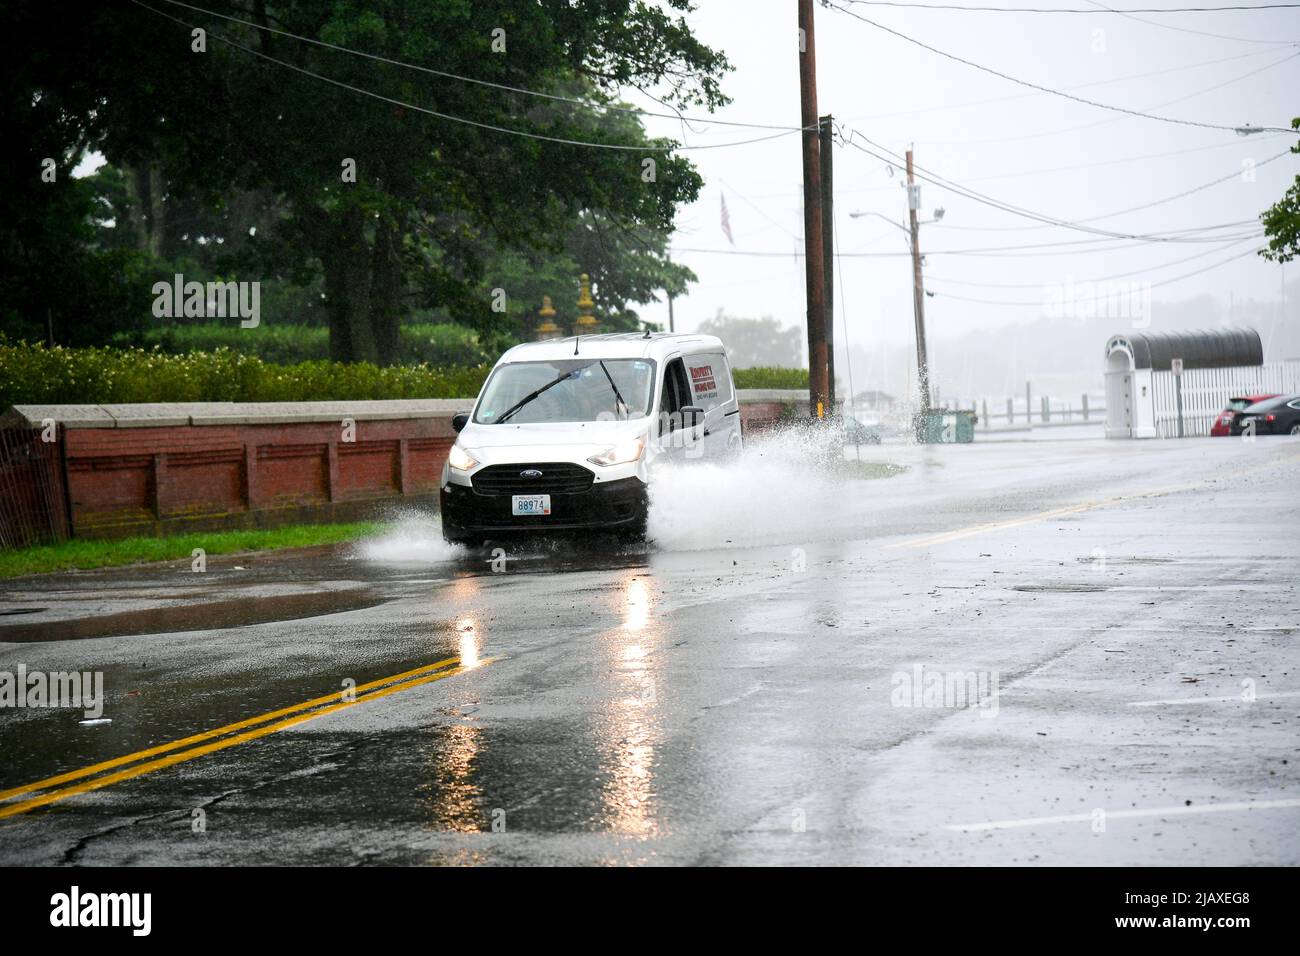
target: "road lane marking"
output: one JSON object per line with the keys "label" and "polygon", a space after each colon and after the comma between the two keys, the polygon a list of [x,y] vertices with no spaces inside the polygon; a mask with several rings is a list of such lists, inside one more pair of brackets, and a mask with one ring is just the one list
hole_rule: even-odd
{"label": "road lane marking", "polygon": [[[1176,816],[1220,812],[1246,811],[1300,807],[1300,799],[1224,803],[1195,806],[1177,806],[1139,810],[1127,810],[1107,811],[1102,808],[1106,820],[1136,818]],[[972,832],[1029,827],[1047,824],[1070,823],[1091,823],[1094,819],[1093,813],[1088,813],[985,822],[981,823],[945,825],[944,829],[957,832]]]}
{"label": "road lane marking", "polygon": [[1209,482],[1238,477],[1286,464],[1300,462],[1300,456],[1285,455],[1271,461],[1187,484],[1164,487],[1061,507],[1001,521],[981,524],[883,545],[882,550],[904,548],[923,548],[985,533],[1004,530],[1055,518],[1118,504],[1205,488]]}
{"label": "road lane marking", "polygon": [[1009,529],[1037,522],[1051,518],[1079,512],[1100,506],[1104,502],[1087,502],[1082,504],[1055,509],[1004,521],[981,524],[901,542],[897,542],[882,546],[887,549],[900,548],[916,548],[945,543],[978,534]]}
{"label": "road lane marking", "polygon": [[1195,704],[1218,703],[1252,703],[1260,700],[1293,698],[1300,697],[1300,692],[1280,692],[1278,693],[1259,693],[1248,699],[1241,694],[1217,697],[1188,698],[1130,702],[1127,706],[1138,707],[1172,706]]}
{"label": "road lane marking", "polygon": [[493,659],[487,658],[472,666],[460,666],[383,688],[352,701],[340,702],[324,708],[296,715],[285,720],[212,743],[134,766],[121,771],[48,793],[0,809],[0,819],[18,815],[70,797],[95,790],[235,746],[343,709],[413,687],[437,681],[491,663]]}
{"label": "road lane marking", "polygon": [[[340,700],[341,691],[326,695],[164,744],[0,792],[0,801],[36,791],[42,790],[194,744],[219,737],[281,717]],[[359,685],[354,690],[357,694],[382,686],[432,672],[460,662],[459,657],[451,657],[438,662]],[[0,819],[5,814],[0,810]]]}

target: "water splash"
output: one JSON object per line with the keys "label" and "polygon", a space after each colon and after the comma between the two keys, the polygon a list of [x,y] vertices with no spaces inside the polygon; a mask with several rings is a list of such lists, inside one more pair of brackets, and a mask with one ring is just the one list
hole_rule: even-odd
{"label": "water splash", "polygon": [[434,564],[459,560],[467,554],[465,547],[445,542],[439,519],[421,513],[406,513],[395,517],[395,526],[382,536],[356,542],[354,556],[371,562],[391,564]]}
{"label": "water splash", "polygon": [[649,538],[656,550],[700,550],[735,545],[779,544],[837,537],[843,529],[843,498],[847,484],[843,464],[842,436],[837,430],[803,424],[793,424],[748,440],[741,455],[725,463],[689,462],[657,470],[650,486]]}

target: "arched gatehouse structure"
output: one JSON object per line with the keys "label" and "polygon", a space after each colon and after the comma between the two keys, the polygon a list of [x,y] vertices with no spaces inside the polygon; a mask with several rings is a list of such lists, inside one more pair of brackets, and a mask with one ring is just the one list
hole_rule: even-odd
{"label": "arched gatehouse structure", "polygon": [[[1295,360],[1264,365],[1261,339],[1256,331],[1248,328],[1231,328],[1215,330],[1167,332],[1133,332],[1111,335],[1105,346],[1106,412],[1106,437],[1111,438],[1177,437],[1181,403],[1182,434],[1187,436],[1208,435],[1215,418],[1233,396],[1252,393],[1300,391],[1300,363]],[[1182,371],[1177,375],[1173,368],[1180,363]]]}

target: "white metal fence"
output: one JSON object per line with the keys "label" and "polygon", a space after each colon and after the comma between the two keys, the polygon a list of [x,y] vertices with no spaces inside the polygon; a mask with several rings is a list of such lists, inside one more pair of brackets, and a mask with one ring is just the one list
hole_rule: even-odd
{"label": "white metal fence", "polygon": [[[1185,370],[1181,377],[1183,435],[1188,436],[1208,436],[1217,415],[1223,411],[1230,397],[1264,393],[1293,394],[1300,392],[1300,360],[1291,360],[1254,367],[1239,367]],[[1178,437],[1178,386],[1172,371],[1154,371],[1151,377],[1156,428],[1160,438]]]}

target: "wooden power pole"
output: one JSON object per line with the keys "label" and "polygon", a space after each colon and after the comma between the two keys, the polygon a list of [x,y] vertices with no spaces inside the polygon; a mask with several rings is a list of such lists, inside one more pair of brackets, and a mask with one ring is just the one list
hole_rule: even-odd
{"label": "wooden power pole", "polygon": [[819,119],[819,152],[822,205],[822,252],[824,263],[825,330],[827,375],[827,415],[834,415],[836,407],[834,344],[834,249],[833,174],[833,118],[829,114]]}
{"label": "wooden power pole", "polygon": [[823,252],[823,220],[820,157],[820,134],[817,102],[814,30],[814,0],[798,0],[803,178],[804,182],[804,214],[807,328],[809,361],[810,412],[819,419],[830,411],[827,406],[829,395],[826,335],[825,260]]}
{"label": "wooden power pole", "polygon": [[926,341],[924,321],[924,293],[919,245],[919,228],[918,223],[919,191],[914,182],[912,149],[906,152],[906,166],[914,292],[914,312],[917,358],[918,379],[923,427],[924,417],[930,410],[931,404]]}

